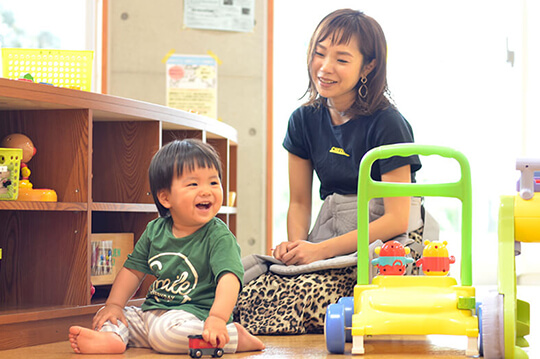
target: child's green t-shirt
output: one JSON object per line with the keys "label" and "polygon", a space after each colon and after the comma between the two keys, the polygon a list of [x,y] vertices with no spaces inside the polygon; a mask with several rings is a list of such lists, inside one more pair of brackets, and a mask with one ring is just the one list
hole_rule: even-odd
{"label": "child's green t-shirt", "polygon": [[235,238],[224,222],[217,218],[213,219],[193,234],[182,238],[176,238],[172,233],[172,218],[159,218],[150,222],[135,246],[133,253],[129,255],[124,265],[125,267],[156,276],[156,280],[150,287],[142,307],[143,310],[158,309],[181,309],[193,314],[203,321],[207,318],[215,297],[216,287],[220,276],[228,272],[235,273],[242,287],[244,271],[241,260],[240,248]]}

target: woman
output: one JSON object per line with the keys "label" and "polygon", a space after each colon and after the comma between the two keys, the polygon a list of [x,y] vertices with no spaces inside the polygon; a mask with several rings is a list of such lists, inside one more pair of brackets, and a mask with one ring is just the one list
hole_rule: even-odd
{"label": "woman", "polygon": [[[306,264],[355,252],[357,247],[356,218],[356,198],[359,164],[365,153],[371,149],[383,145],[414,141],[411,126],[390,102],[387,96],[386,63],[386,41],[382,29],[375,20],[358,11],[343,9],[330,13],[320,22],[311,38],[308,54],[309,87],[306,93],[308,101],[291,115],[283,145],[289,153],[289,172],[290,200],[287,219],[288,241],[279,244],[274,251],[274,257],[289,266]],[[326,306],[343,296],[350,296],[356,280],[356,268],[347,267],[282,278],[270,272],[247,284],[241,294],[237,310],[251,332],[260,334],[318,332],[322,331]],[[407,237],[411,202],[410,197],[375,199],[370,205],[369,241],[397,239],[406,245],[414,241]],[[421,166],[418,156],[396,157],[375,161],[372,170],[373,180],[392,182],[414,182],[414,174]],[[324,203],[313,229],[310,234],[313,171],[321,179],[320,195]],[[288,318],[273,323],[263,316],[271,313],[273,306]]]}

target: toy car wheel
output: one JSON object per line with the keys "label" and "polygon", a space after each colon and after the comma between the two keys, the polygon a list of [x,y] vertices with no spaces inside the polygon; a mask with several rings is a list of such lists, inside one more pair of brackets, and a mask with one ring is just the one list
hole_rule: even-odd
{"label": "toy car wheel", "polygon": [[191,349],[189,353],[192,358],[201,358],[203,353],[202,352],[200,349]]}
{"label": "toy car wheel", "polygon": [[338,304],[342,304],[344,308],[345,328],[345,336],[346,342],[352,342],[352,336],[351,332],[352,322],[352,317],[354,313],[354,297],[343,297],[338,300]]}
{"label": "toy car wheel", "polygon": [[223,349],[219,348],[215,350],[214,353],[213,357],[217,357],[218,358],[222,357],[224,353]]}
{"label": "toy car wheel", "polygon": [[504,357],[505,352],[504,343],[504,307],[503,296],[498,293],[489,293],[482,302],[479,313],[480,343],[480,353],[485,359],[500,358]]}
{"label": "toy car wheel", "polygon": [[327,350],[331,353],[340,354],[344,353],[345,343],[345,323],[344,306],[341,304],[330,304],[327,308],[325,319],[325,324],[324,328]]}

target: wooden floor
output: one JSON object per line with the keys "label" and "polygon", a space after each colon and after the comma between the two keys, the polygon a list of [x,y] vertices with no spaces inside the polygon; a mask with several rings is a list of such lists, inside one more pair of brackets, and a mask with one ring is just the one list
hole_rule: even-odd
{"label": "wooden floor", "polygon": [[[398,358],[402,359],[425,358],[465,358],[466,337],[438,336],[430,336],[412,340],[365,340],[366,355],[354,357],[358,358]],[[326,348],[324,335],[313,335],[285,336],[262,336],[258,337],[266,344],[266,348],[263,352],[240,353],[231,355],[227,354],[223,357],[229,359],[240,358],[273,359],[304,358],[348,358],[353,357],[350,353],[351,344],[347,342],[344,355],[329,354]],[[68,341],[12,350],[0,351],[0,359],[58,359],[69,358],[88,359],[119,358],[134,359],[177,358],[189,358],[189,355],[164,355],[158,354],[149,349],[131,348],[121,355],[78,355],[73,353]],[[536,286],[526,290],[518,289],[518,297],[531,303],[531,334],[526,337],[531,345],[527,350],[530,359],[540,358],[540,288]]]}
{"label": "wooden floor", "polygon": [[[463,337],[432,337],[413,341],[365,341],[366,354],[362,357],[354,356],[358,358],[393,358],[397,357],[405,359],[438,357],[445,358],[464,358],[466,344]],[[260,359],[273,358],[277,359],[296,358],[351,358],[350,349],[351,344],[347,343],[344,355],[329,354],[326,349],[324,335],[311,334],[296,336],[260,336],[261,340],[265,343],[266,349],[261,352],[240,353],[231,355],[224,355],[225,359],[242,358],[253,358]],[[133,359],[176,358],[189,358],[189,355],[168,355],[158,354],[149,349],[129,348],[123,355],[78,355],[73,353],[68,341],[64,342],[43,345],[14,350],[0,351],[0,359],[53,359],[72,358],[87,359],[120,358]]]}

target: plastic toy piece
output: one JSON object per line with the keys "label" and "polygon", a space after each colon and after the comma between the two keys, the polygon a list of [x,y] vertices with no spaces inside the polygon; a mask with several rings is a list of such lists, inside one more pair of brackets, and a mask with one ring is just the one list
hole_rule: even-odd
{"label": "plastic toy piece", "polygon": [[15,133],[5,137],[0,143],[0,147],[11,148],[18,148],[22,149],[22,160],[20,166],[20,172],[21,178],[19,182],[19,191],[17,201],[40,201],[57,202],[57,196],[55,191],[50,189],[33,189],[33,185],[29,180],[31,172],[27,164],[33,157],[37,151],[31,139],[26,135],[19,133]]}
{"label": "plastic toy piece", "polygon": [[17,200],[19,191],[19,184],[20,164],[22,157],[22,150],[18,148],[14,149],[10,148],[0,148],[0,200]]}
{"label": "plastic toy piece", "polygon": [[450,266],[450,264],[455,263],[455,256],[449,256],[447,248],[447,241],[439,242],[430,242],[429,240],[425,240],[424,245],[423,256],[417,262],[417,266],[421,266],[424,274],[430,276],[443,276],[448,275]]}
{"label": "plastic toy piece", "polygon": [[210,355],[213,357],[222,357],[224,352],[222,348],[218,348],[214,347],[203,339],[202,335],[188,335],[189,343],[189,354],[191,358],[199,358],[205,355]]}
{"label": "plastic toy piece", "polygon": [[521,178],[520,183],[519,194],[523,199],[527,200],[531,199],[534,195],[535,190],[534,171],[536,170],[540,170],[540,160],[536,159],[517,159],[516,164],[516,169],[521,171]]}
{"label": "plastic toy piece", "polygon": [[405,275],[406,265],[413,262],[414,260],[406,255],[410,253],[410,248],[405,248],[399,241],[388,241],[381,247],[376,247],[374,251],[380,256],[372,260],[372,264],[378,267],[379,273],[381,275]]}
{"label": "plastic toy piece", "polygon": [[[531,232],[526,229],[518,233],[518,226],[523,226],[515,215],[520,212],[520,206],[523,205],[527,206],[535,202],[538,196],[534,196],[531,200],[524,200],[519,194],[515,196],[502,196],[499,211],[499,222],[498,233],[499,237],[498,268],[498,293],[503,296],[503,306],[498,310],[502,312],[503,319],[502,330],[504,334],[504,358],[528,358],[528,354],[520,347],[527,347],[528,344],[524,337],[529,334],[530,322],[530,308],[528,303],[517,299],[516,279],[515,268],[515,256],[514,251],[515,245],[515,241],[525,241],[523,236]],[[484,357],[488,359],[495,358],[487,356],[484,349]],[[540,215],[540,211],[537,211],[537,222]],[[488,340],[484,334],[482,338]],[[532,237],[538,242],[536,236]],[[532,224],[534,220],[527,223]]]}
{"label": "plastic toy piece", "polygon": [[[475,289],[472,285],[472,257],[471,253],[472,241],[472,196],[469,163],[463,154],[445,147],[410,144],[398,144],[379,147],[368,152],[363,158],[360,165],[358,191],[358,279],[354,291],[354,310],[351,329],[352,339],[351,354],[364,354],[364,336],[401,336],[438,334],[447,335],[461,335],[467,337],[466,356],[478,356],[478,338],[479,332],[478,319],[475,314]],[[451,197],[460,199],[462,204],[461,247],[461,286],[457,283],[456,279],[448,276],[393,276],[380,275],[375,277],[372,284],[369,283],[369,202],[371,198],[400,197],[405,196],[428,196]],[[415,183],[390,183],[373,181],[371,177],[371,167],[376,160],[397,156],[407,157],[415,154],[427,156],[434,155],[455,159],[461,167],[461,178],[458,182],[429,184]],[[331,326],[326,326],[327,349],[332,352],[334,345],[328,345],[328,341],[333,339],[333,333],[329,333]],[[335,347],[341,351],[341,344]]]}
{"label": "plastic toy piece", "polygon": [[479,307],[478,311],[479,323],[481,330],[480,343],[480,353],[485,358],[504,358],[505,346],[504,335],[503,296],[497,293],[490,293],[489,295],[483,298],[483,301]]}

